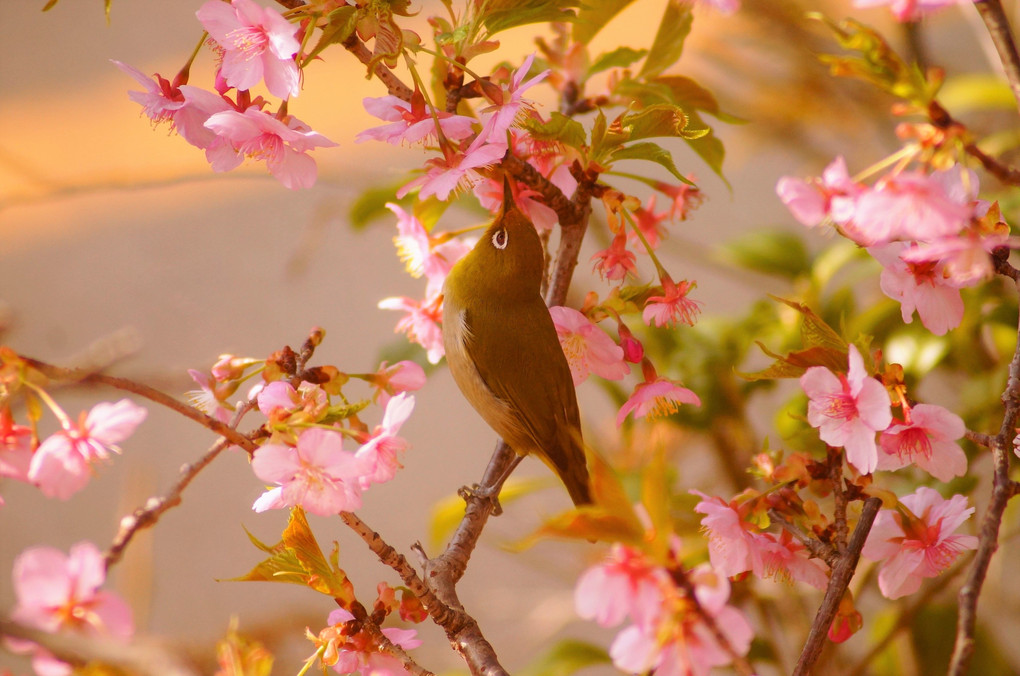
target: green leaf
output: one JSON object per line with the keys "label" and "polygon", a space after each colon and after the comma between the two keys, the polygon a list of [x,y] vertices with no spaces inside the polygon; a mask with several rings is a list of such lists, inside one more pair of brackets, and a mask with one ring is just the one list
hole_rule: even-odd
{"label": "green leaf", "polygon": [[802,239],[798,236],[787,231],[775,230],[756,230],[721,246],[718,251],[722,259],[748,269],[767,274],[793,279],[810,271],[811,260]]}
{"label": "green leaf", "polygon": [[611,125],[610,132],[616,132],[619,125],[625,135],[623,142],[656,137],[672,137],[697,138],[706,134],[708,129],[688,131],[689,118],[680,107],[670,104],[655,104],[644,108],[638,111],[623,114]]}
{"label": "green leaf", "polygon": [[354,201],[348,212],[349,225],[355,230],[362,230],[376,219],[384,216],[392,218],[392,214],[384,204],[390,202],[395,202],[406,208],[410,207],[414,200],[412,195],[399,200],[395,198],[395,192],[402,183],[396,183],[389,186],[368,188]]}
{"label": "green leaf", "polygon": [[660,145],[650,142],[640,142],[619,148],[611,153],[610,158],[611,162],[630,159],[639,159],[654,162],[666,168],[674,176],[685,182],[689,181],[678,170],[669,151]]}
{"label": "green leaf", "polygon": [[685,40],[690,32],[693,20],[693,16],[690,4],[679,0],[669,0],[659,24],[659,28],[647,58],[639,74],[646,79],[658,75],[678,61],[682,54]]}
{"label": "green leaf", "polygon": [[587,667],[610,663],[610,657],[604,648],[587,642],[575,639],[561,639],[548,651],[521,671],[521,676],[570,676]]}
{"label": "green leaf", "polygon": [[970,73],[952,77],[946,80],[939,93],[939,101],[955,115],[967,112],[983,110],[1015,110],[1017,104],[1008,83],[999,76],[991,73]]}
{"label": "green leaf", "polygon": [[587,135],[582,124],[571,118],[553,111],[548,122],[542,122],[536,118],[530,117],[525,120],[522,126],[537,140],[556,141],[568,146],[579,149],[584,147],[587,139]]}
{"label": "green leaf", "polygon": [[345,420],[367,408],[371,401],[366,399],[350,404],[339,404],[328,407],[326,413],[319,423],[328,425]]}
{"label": "green leaf", "polygon": [[483,4],[486,12],[482,20],[490,35],[518,26],[536,23],[573,21],[576,17],[575,9],[580,4],[578,0],[490,0]]}
{"label": "green leaf", "polygon": [[590,76],[611,68],[625,68],[643,57],[649,52],[643,49],[637,50],[627,47],[620,47],[612,51],[600,54],[592,63],[588,68],[587,75]]}
{"label": "green leaf", "polygon": [[[715,136],[714,132],[709,129],[708,133],[697,138],[685,139],[689,145],[695,152],[712,170],[718,176],[729,186],[728,182],[723,174],[722,167],[725,156],[725,149],[723,143]],[[694,111],[688,111],[694,127],[699,128],[704,126],[698,113]]]}
{"label": "green leaf", "polygon": [[591,131],[591,143],[593,154],[597,157],[602,151],[606,140],[607,130],[607,120],[602,110],[598,109]]}
{"label": "green leaf", "polygon": [[327,47],[332,44],[341,43],[353,33],[357,24],[358,16],[356,7],[344,5],[332,11],[327,15],[328,22],[322,29],[321,36],[316,44],[306,57],[304,63],[307,64]]}
{"label": "green leaf", "polygon": [[[459,495],[452,495],[437,502],[432,509],[429,530],[429,540],[433,548],[439,548],[464,518],[464,501]],[[542,479],[534,479],[524,480],[511,478],[505,482],[499,496],[500,503],[504,506],[540,489],[549,486],[553,482]]]}
{"label": "green leaf", "polygon": [[767,355],[776,359],[772,365],[762,371],[751,373],[736,372],[739,376],[748,380],[758,380],[800,377],[810,366],[823,366],[834,372],[846,372],[847,364],[848,343],[831,327],[808,307],[791,300],[770,296],[775,300],[792,308],[802,314],[801,337],[803,349],[791,352],[784,356],[772,352],[759,342],[759,346]]}
{"label": "green leaf", "polygon": [[574,41],[583,44],[588,44],[595,35],[615,16],[634,0],[585,0],[578,12],[573,28],[572,37]]}
{"label": "green leaf", "polygon": [[731,123],[744,123],[743,119],[722,111],[714,94],[691,78],[683,76],[663,76],[654,79],[648,84],[667,87],[670,95],[669,102],[679,106],[687,111],[696,110],[703,111],[724,122]]}
{"label": "green leaf", "polygon": [[355,601],[353,588],[344,571],[335,565],[338,559],[338,546],[334,545],[331,561],[327,561],[309,527],[302,508],[294,507],[291,511],[289,522],[280,542],[272,546],[265,545],[248,532],[249,538],[255,546],[271,556],[257,565],[245,575],[230,580],[237,581],[285,582],[306,586],[346,604]]}

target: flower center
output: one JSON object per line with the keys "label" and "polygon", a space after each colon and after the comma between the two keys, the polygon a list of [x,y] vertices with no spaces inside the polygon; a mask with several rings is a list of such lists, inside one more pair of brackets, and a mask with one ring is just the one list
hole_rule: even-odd
{"label": "flower center", "polygon": [[251,60],[259,57],[266,51],[266,47],[269,41],[268,37],[264,29],[256,26],[243,26],[229,32],[227,35],[232,44],[234,49],[240,52],[244,56],[245,60]]}

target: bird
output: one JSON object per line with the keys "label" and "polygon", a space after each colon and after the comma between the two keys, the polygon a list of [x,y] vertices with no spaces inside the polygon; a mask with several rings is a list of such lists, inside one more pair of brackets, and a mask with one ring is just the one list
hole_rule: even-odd
{"label": "bird", "polygon": [[559,476],[576,507],[592,503],[590,482],[583,445],[578,405],[570,369],[558,339],[556,329],[540,290],[544,273],[544,249],[534,226],[515,203],[509,182],[504,176],[504,197],[501,211],[474,247],[452,267],[444,282],[442,334],[449,369],[462,394],[485,421],[518,456],[511,469],[526,455],[538,456]]}

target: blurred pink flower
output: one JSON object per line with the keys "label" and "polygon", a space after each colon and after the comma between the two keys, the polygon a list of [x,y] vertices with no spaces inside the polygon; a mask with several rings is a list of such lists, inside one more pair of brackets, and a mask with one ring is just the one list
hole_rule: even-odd
{"label": "blurred pink flower", "polygon": [[400,457],[409,446],[408,441],[397,435],[401,427],[411,415],[415,405],[415,397],[403,391],[390,399],[386,405],[381,425],[376,427],[368,441],[355,452],[355,457],[362,462],[362,473],[359,479],[363,489],[369,488],[370,484],[387,482],[395,476],[397,470],[401,468]]}
{"label": "blurred pink flower", "polygon": [[939,406],[927,404],[917,404],[909,409],[909,420],[904,422],[895,421],[881,434],[880,443],[883,452],[879,455],[878,470],[895,470],[913,463],[941,481],[948,482],[954,477],[965,475],[967,468],[967,459],[965,453],[956,441],[964,436],[965,424],[959,416]]}
{"label": "blurred pink flower", "polygon": [[427,280],[426,297],[433,297],[441,291],[446,277],[455,263],[471,249],[472,245],[463,239],[454,237],[444,241],[435,241],[418,218],[412,214],[405,211],[397,204],[388,202],[385,206],[397,217],[397,226],[398,234],[394,239],[400,258],[405,264],[408,272],[415,278],[424,275]]}
{"label": "blurred pink flower", "polygon": [[[391,95],[375,98],[363,98],[363,104],[366,110],[374,116],[391,123],[361,131],[354,140],[359,143],[368,140],[384,141],[393,144],[424,142],[436,137],[436,124],[432,116],[433,109],[426,105],[420,93],[416,91],[411,103]],[[445,111],[435,111],[443,135],[450,140],[461,140],[473,134],[472,126],[475,120],[466,116],[452,114]]]}
{"label": "blurred pink flower", "polygon": [[191,390],[185,393],[185,397],[191,405],[219,421],[225,423],[229,422],[234,406],[226,400],[236,391],[236,383],[219,381],[209,373],[203,372],[193,369],[188,369],[188,373],[199,386],[199,390]]}
{"label": "blurred pink flower", "polygon": [[955,495],[947,500],[932,488],[920,487],[912,494],[899,499],[905,510],[897,509],[880,510],[862,552],[863,557],[882,563],[878,578],[880,592],[891,600],[914,593],[920,588],[922,578],[933,578],[950,566],[963,551],[976,548],[978,541],[975,536],[954,534],[958,527],[973,514],[975,508],[967,506],[968,501],[965,495]]}
{"label": "blurred pink flower", "polygon": [[854,7],[865,8],[888,5],[894,16],[899,22],[917,21],[928,15],[951,5],[960,4],[961,0],[853,0]]}
{"label": "blurred pink flower", "polygon": [[385,406],[393,396],[403,392],[418,390],[424,386],[426,379],[424,369],[414,361],[404,360],[390,366],[384,360],[380,365],[378,370],[371,376],[369,381],[376,390],[372,399],[381,405]]}
{"label": "blurred pink flower", "polygon": [[[657,249],[660,243],[667,235],[667,231],[660,224],[669,217],[670,212],[666,211],[657,214],[654,212],[656,199],[656,195],[652,194],[647,200],[644,205],[637,208],[633,211],[634,226],[640,231],[648,245],[652,249]],[[635,231],[629,231],[630,242],[638,251],[643,252],[647,251]]]}
{"label": "blurred pink flower", "polygon": [[397,323],[395,331],[407,333],[409,339],[425,348],[429,363],[437,364],[445,353],[440,323],[442,319],[442,296],[437,294],[420,301],[406,297],[392,297],[384,299],[377,304],[380,309],[400,310],[406,313]]}
{"label": "blurred pink flower", "polygon": [[310,513],[326,516],[356,509],[361,506],[361,490],[358,482],[364,471],[364,464],[351,453],[344,450],[341,432],[318,428],[307,428],[298,438],[296,448],[280,444],[266,444],[256,450],[251,462],[252,470],[261,481],[278,486],[267,491],[254,503],[253,508],[256,512],[295,506],[300,506]]}
{"label": "blurred pink flower", "polygon": [[268,383],[256,395],[258,408],[271,422],[286,421],[290,425],[306,422],[313,423],[321,419],[328,405],[328,397],[325,391],[318,385],[302,381],[297,390],[288,382],[280,380]]}
{"label": "blurred pink flower", "polygon": [[853,201],[863,188],[850,179],[844,158],[838,155],[825,169],[821,177],[806,180],[787,176],[782,177],[777,184],[776,191],[780,199],[798,221],[809,227],[819,226],[826,217],[830,217],[836,222],[841,224],[846,222],[852,213]]}
{"label": "blurred pink flower", "polygon": [[[68,631],[86,636],[101,635],[117,639],[128,639],[134,631],[131,609],[117,595],[100,589],[106,579],[103,554],[91,542],[81,542],[71,547],[69,555],[51,547],[38,547],[27,549],[18,556],[13,565],[13,582],[17,605],[11,615],[12,621],[48,632]],[[9,644],[18,652],[34,652],[33,666],[37,674],[45,676],[59,676],[72,673],[71,665],[61,662],[41,648],[27,641],[9,640]]]}
{"label": "blurred pink flower", "polygon": [[929,174],[918,171],[901,173],[886,177],[857,197],[853,219],[853,237],[860,245],[871,246],[897,240],[918,240],[925,241],[958,234],[970,220],[977,188],[977,178],[972,171],[958,167]]}
{"label": "blurred pink flower", "polygon": [[28,481],[28,474],[33,454],[32,445],[32,431],[30,427],[16,424],[8,408],[0,406],[0,478],[7,477],[22,481]]}
{"label": "blurred pink flower", "polygon": [[915,308],[923,325],[935,335],[944,335],[950,330],[959,326],[964,314],[964,305],[957,285],[951,284],[942,264],[937,262],[907,262],[902,256],[910,252],[911,246],[901,242],[894,242],[884,246],[870,247],[867,251],[884,266],[880,278],[880,287],[887,296],[900,302],[902,319],[906,323],[912,323]]}
{"label": "blurred pink flower", "polygon": [[620,380],[629,373],[630,368],[623,359],[623,349],[606,333],[581,313],[573,308],[555,306],[549,308],[561,346],[567,359],[575,386],[585,381],[592,372],[603,378],[611,380]]}
{"label": "blurred pink flower", "polygon": [[587,569],[580,577],[575,588],[574,598],[576,613],[584,619],[593,620],[601,626],[608,627],[617,625],[629,615],[638,625],[647,626],[655,622],[662,612],[663,589],[673,585],[665,569],[652,563],[642,552],[619,543],[614,543],[609,553],[602,562]]}
{"label": "blurred pink flower", "polygon": [[[211,164],[214,171],[227,171],[237,167],[245,157],[266,161],[269,171],[286,187],[292,189],[312,187],[317,179],[317,165],[308,152],[317,147],[329,147],[338,145],[311,129],[292,116],[286,124],[278,119],[254,107],[249,107],[242,113],[234,109],[212,114],[204,125],[229,142],[235,154],[219,157]],[[215,0],[209,0],[217,4],[223,4]]]}
{"label": "blurred pink flower", "polygon": [[261,7],[252,0],[231,0],[230,4],[216,0],[208,0],[195,14],[205,29],[224,51],[220,72],[229,86],[242,90],[249,90],[264,79],[270,93],[284,100],[300,93],[300,77],[297,65],[293,57],[300,47],[297,37],[299,26],[290,23],[275,9]]}
{"label": "blurred pink flower", "polygon": [[974,286],[991,278],[995,274],[991,254],[996,248],[1005,247],[1017,248],[1017,239],[1010,237],[1006,233],[988,234],[979,233],[975,230],[968,230],[958,235],[946,237],[903,250],[900,256],[909,266],[926,263],[937,263],[935,267],[941,270],[943,278],[941,284],[958,288],[964,288]]}
{"label": "blurred pink flower", "polygon": [[113,403],[102,402],[93,407],[87,414],[83,412],[76,424],[68,419],[62,421],[63,429],[44,440],[36,451],[30,464],[28,478],[40,488],[45,495],[65,500],[84,487],[92,476],[92,465],[108,459],[111,452],[120,452],[118,443],[128,438],[147,415],[147,410],[126,399]]}
{"label": "blurred pink flower", "polygon": [[810,367],[800,378],[800,385],[809,398],[808,421],[813,427],[818,428],[820,438],[829,445],[845,447],[848,462],[863,474],[871,474],[877,466],[878,458],[875,434],[887,428],[892,421],[890,399],[882,384],[867,374],[862,358],[856,346],[851,344],[849,348],[847,373],[838,375],[821,366]]}

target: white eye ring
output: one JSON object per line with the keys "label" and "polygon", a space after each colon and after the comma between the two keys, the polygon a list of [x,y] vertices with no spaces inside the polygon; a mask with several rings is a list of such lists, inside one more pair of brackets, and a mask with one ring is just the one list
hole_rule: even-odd
{"label": "white eye ring", "polygon": [[495,248],[501,250],[505,249],[508,243],[508,234],[506,229],[501,229],[492,234],[491,241]]}

